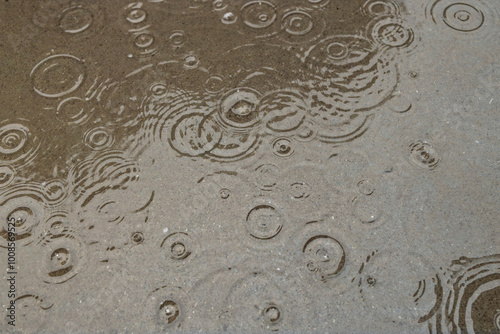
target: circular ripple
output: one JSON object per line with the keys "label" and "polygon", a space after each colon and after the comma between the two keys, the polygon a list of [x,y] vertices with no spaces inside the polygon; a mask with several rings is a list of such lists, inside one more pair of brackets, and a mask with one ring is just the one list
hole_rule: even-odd
{"label": "circular ripple", "polygon": [[195,246],[194,242],[191,236],[184,232],[174,232],[176,233],[169,234],[162,242],[160,246],[164,255],[167,259],[177,261],[184,260],[191,256]]}
{"label": "circular ripple", "polygon": [[255,184],[260,190],[267,191],[271,191],[276,188],[277,182],[279,175],[279,169],[277,166],[270,164],[265,164],[257,167],[252,175]]}
{"label": "circular ripple", "polygon": [[137,24],[142,22],[146,20],[147,16],[147,15],[146,11],[140,8],[135,8],[133,9],[132,9],[127,13],[126,18],[127,21],[133,24]]}
{"label": "circular ripple", "polygon": [[37,137],[33,135],[28,127],[20,123],[11,123],[7,121],[7,122],[0,123],[0,154],[4,162],[8,162],[17,166],[21,167],[29,163],[34,159],[38,152],[39,146]]}
{"label": "circular ripple", "polygon": [[274,154],[279,157],[290,157],[294,152],[294,148],[290,139],[286,138],[282,137],[284,138],[278,138],[273,141],[272,145]]}
{"label": "circular ripple", "polygon": [[282,32],[279,37],[284,41],[291,44],[304,44],[313,41],[321,36],[325,28],[325,22],[323,17],[319,16],[319,12],[315,12],[305,9],[298,9],[285,12],[281,20],[281,28]]}
{"label": "circular ripple", "polygon": [[153,291],[147,298],[146,314],[145,315],[146,319],[150,320],[149,323],[153,325],[157,331],[164,332],[179,328],[189,312],[189,298],[185,291],[181,288],[176,286],[167,285]]}
{"label": "circular ripple", "polygon": [[367,0],[363,6],[363,11],[369,15],[375,17],[386,16],[390,16],[397,17],[400,13],[401,9],[399,4],[394,1],[390,0]]}
{"label": "circular ripple", "polygon": [[[36,231],[41,222],[45,220],[45,213],[43,203],[29,196],[14,196],[10,199],[8,199],[1,204],[0,209],[0,217],[2,220],[0,234],[0,247],[6,247],[10,238],[15,237],[16,245],[19,246],[24,246],[33,242],[35,236],[38,236]],[[15,223],[15,231],[10,230],[15,233],[9,235],[9,223]]]}
{"label": "circular ripple", "polygon": [[73,34],[78,34],[83,32],[91,26],[93,22],[93,16],[91,11],[87,9],[78,7],[73,7],[75,8],[70,8],[64,11],[61,17],[59,24],[60,28],[66,33]]}
{"label": "circular ripple", "polygon": [[443,15],[443,21],[451,28],[459,31],[468,32],[473,31],[479,29],[483,25],[484,21],[484,14],[479,10],[471,5],[462,3],[456,3],[449,6],[445,8]]}
{"label": "circular ripple", "polygon": [[16,173],[13,167],[12,167],[8,165],[0,165],[0,188],[4,188],[11,184],[15,177]]}
{"label": "circular ripple", "polygon": [[440,296],[435,295],[437,290],[433,288],[438,282],[438,278],[432,267],[425,263],[420,256],[412,254],[402,254],[398,249],[393,253],[378,253],[369,257],[360,274],[359,283],[363,299],[367,303],[368,309],[385,319],[399,323],[416,324],[424,317],[431,312],[437,303]]}
{"label": "circular ripple", "polygon": [[221,141],[223,134],[219,127],[216,123],[213,118],[209,117],[202,113],[195,113],[193,114],[183,115],[177,120],[171,131],[171,136],[169,142],[173,149],[185,156],[190,156],[192,157],[204,155],[214,149]]}
{"label": "circular ripple", "polygon": [[290,91],[277,91],[262,97],[257,107],[261,116],[263,117],[263,121],[266,125],[267,129],[274,133],[282,133],[296,131],[303,123],[306,117],[308,107],[300,94]]}
{"label": "circular ripple", "polygon": [[440,161],[440,158],[436,150],[430,143],[423,141],[419,141],[409,146],[411,150],[409,159],[412,164],[419,167],[427,169],[432,170],[437,167]]}
{"label": "circular ripple", "polygon": [[257,239],[264,240],[270,239],[274,237],[279,234],[283,227],[283,218],[279,212],[276,208],[270,205],[258,205],[250,210],[250,211],[247,215],[245,223],[247,232],[253,237]]}
{"label": "circular ripple", "polygon": [[43,269],[41,272],[44,282],[54,284],[61,284],[75,277],[84,266],[84,259],[80,242],[73,237],[60,238],[57,236],[53,236],[49,242],[45,243],[41,250],[43,253]]}
{"label": "circular ripple", "polygon": [[84,141],[85,145],[95,151],[100,151],[112,147],[114,140],[114,136],[108,132],[107,128],[102,127],[98,127],[87,131],[84,135]]}
{"label": "circular ripple", "polygon": [[386,46],[391,47],[408,47],[413,42],[414,38],[414,34],[412,29],[406,27],[404,23],[394,21],[390,19],[386,19],[378,22],[373,26],[372,31],[372,35],[374,39],[379,43]]}
{"label": "circular ripple", "polygon": [[252,28],[259,29],[268,27],[274,23],[277,16],[276,9],[274,5],[266,1],[253,1],[246,4],[240,10],[242,19],[244,23],[248,26]]}
{"label": "circular ripple", "polygon": [[249,130],[255,128],[261,121],[257,107],[258,103],[259,103],[261,94],[255,90],[248,88],[238,88],[229,92],[222,98],[218,115],[221,122],[225,126],[235,130]]}
{"label": "circular ripple", "polygon": [[57,98],[68,94],[78,89],[84,81],[85,75],[85,67],[83,61],[74,56],[65,54],[58,54],[46,58],[37,64],[32,70],[30,75],[32,80],[35,92],[44,97],[51,98]]}
{"label": "circular ripple", "polygon": [[316,235],[307,240],[302,250],[304,260],[307,270],[316,274],[321,280],[325,280],[338,274],[342,269],[345,263],[345,252],[342,245],[337,240],[330,236],[326,235]]}
{"label": "circular ripple", "polygon": [[94,109],[87,105],[83,99],[76,97],[69,97],[60,102],[56,110],[56,116],[61,122],[73,125],[83,124],[92,116]]}
{"label": "circular ripple", "polygon": [[499,322],[500,298],[500,254],[478,258],[469,258],[463,257],[458,260],[452,262],[451,273],[451,282],[443,297],[443,302],[439,311],[436,316],[436,319],[443,317],[447,320],[446,327],[442,327],[444,323],[436,322],[436,332],[465,333],[496,333],[500,332]]}

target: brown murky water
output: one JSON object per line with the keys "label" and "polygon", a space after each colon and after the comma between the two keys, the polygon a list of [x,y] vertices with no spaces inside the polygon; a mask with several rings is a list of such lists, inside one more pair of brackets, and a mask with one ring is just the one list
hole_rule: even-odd
{"label": "brown murky water", "polygon": [[240,0],[146,0],[139,2],[111,0],[1,0],[0,5],[0,241],[2,333],[132,333],[195,332],[262,333],[267,331],[337,333],[500,333],[500,145],[500,43],[500,3],[496,0]]}

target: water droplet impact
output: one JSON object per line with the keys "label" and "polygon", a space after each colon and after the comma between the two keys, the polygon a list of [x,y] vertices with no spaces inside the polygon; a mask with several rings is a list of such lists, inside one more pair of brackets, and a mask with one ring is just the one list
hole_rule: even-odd
{"label": "water droplet impact", "polygon": [[3,195],[0,199],[0,217],[2,221],[0,233],[0,245],[3,247],[7,247],[8,242],[12,234],[9,234],[9,224],[15,223],[15,234],[16,246],[26,246],[33,242],[34,238],[38,236],[38,232],[37,231],[42,221],[45,221],[45,212],[44,203],[28,196],[27,191],[23,197],[22,193],[17,192],[6,198]]}
{"label": "water droplet impact", "polygon": [[181,116],[172,128],[171,135],[169,142],[173,149],[185,156],[201,156],[210,152],[220,143],[223,135],[219,127],[212,117],[207,117],[204,113],[195,113]]}
{"label": "water droplet impact", "polygon": [[250,88],[238,88],[229,92],[222,98],[218,115],[222,125],[234,130],[252,130],[261,120],[257,108],[260,98],[260,93]]}
{"label": "water droplet impact", "polygon": [[303,123],[306,118],[308,107],[300,94],[290,91],[277,91],[262,97],[258,105],[259,114],[263,116],[263,121],[268,129],[276,133],[295,132]]}
{"label": "water droplet impact", "polygon": [[193,69],[197,68],[199,64],[199,60],[197,56],[192,54],[184,57],[184,67],[188,69]]}
{"label": "water droplet impact", "polygon": [[290,185],[290,193],[292,198],[297,199],[302,199],[307,198],[310,196],[311,192],[311,187],[307,184],[303,182],[296,182]]}
{"label": "water droplet impact", "polygon": [[228,199],[230,197],[231,191],[228,189],[224,188],[219,191],[219,194],[222,199]]}
{"label": "water droplet impact", "polygon": [[414,38],[414,34],[412,30],[406,27],[400,22],[394,22],[390,19],[386,19],[379,22],[373,27],[372,33],[375,40],[383,45],[390,47],[398,47],[409,46],[413,42]]}
{"label": "water droplet impact", "polygon": [[354,208],[353,207],[354,214],[362,223],[367,224],[373,224],[379,221],[382,214],[375,199],[371,199],[366,197],[361,197],[363,198],[358,198],[354,200],[353,204]]}
{"label": "water droplet impact", "polygon": [[128,22],[135,24],[145,21],[147,14],[143,9],[133,9],[127,14],[126,18]]}
{"label": "water droplet impact", "polygon": [[273,153],[278,156],[281,157],[287,157],[291,156],[294,152],[294,149],[290,139],[286,138],[277,138],[279,139],[275,139],[272,145],[273,147]]}
{"label": "water droplet impact", "polygon": [[84,135],[84,141],[85,145],[93,150],[98,151],[104,150],[113,146],[114,142],[114,136],[108,132],[107,128],[102,127],[98,127],[87,131]]}
{"label": "water droplet impact", "polygon": [[227,3],[226,5],[225,0],[214,0],[213,5],[213,9],[217,11],[223,10],[227,8]]}
{"label": "water droplet impact", "polygon": [[367,0],[363,6],[364,12],[373,17],[377,17],[398,16],[400,13],[400,6],[395,2],[391,0]]}
{"label": "water droplet impact", "polygon": [[318,236],[311,237],[305,244],[302,251],[303,255],[303,261],[307,270],[316,274],[321,280],[325,280],[330,277],[337,275],[342,269],[345,263],[345,252],[343,246],[335,239],[326,235],[316,235]]}
{"label": "water droplet impact", "polygon": [[478,29],[483,25],[485,18],[483,12],[472,5],[465,2],[466,3],[455,3],[451,4],[444,9],[443,16],[443,22],[451,28],[455,30],[465,32],[469,32],[474,31]]}
{"label": "water droplet impact", "polygon": [[260,205],[253,208],[248,214],[245,222],[247,231],[250,235],[257,239],[264,240],[270,239],[274,237],[279,234],[283,227],[283,218],[279,212],[273,206],[267,205]]}
{"label": "water droplet impact", "polygon": [[139,232],[136,232],[132,234],[131,238],[133,243],[136,244],[140,244],[144,241],[144,237],[143,233]]}
{"label": "water droplet impact", "polygon": [[249,27],[257,29],[269,27],[276,20],[277,14],[274,5],[266,1],[262,1],[258,0],[247,3],[242,7],[240,11],[243,22]]}
{"label": "water droplet impact", "polygon": [[225,83],[223,78],[219,76],[211,76],[206,80],[205,85],[205,89],[208,93],[212,94],[216,94],[222,91],[225,87]]}
{"label": "water droplet impact", "polygon": [[190,305],[189,297],[183,289],[177,286],[167,285],[153,291],[148,298],[148,305],[146,308],[145,318],[155,325],[157,332],[163,332],[172,330],[180,327],[185,318]]}
{"label": "water droplet impact", "polygon": [[363,180],[358,183],[358,188],[361,194],[368,195],[372,195],[375,190],[375,185],[369,180]]}
{"label": "water droplet impact", "polygon": [[409,146],[411,150],[409,159],[411,163],[416,166],[432,170],[438,166],[440,159],[438,154],[436,150],[430,143],[423,141],[419,141]]}
{"label": "water droplet impact", "polygon": [[60,238],[56,235],[51,238],[41,249],[44,252],[45,256],[43,265],[45,270],[42,273],[44,283],[61,284],[75,277],[83,266],[83,262],[82,251],[80,243],[75,239],[67,237],[65,238]]}
{"label": "water droplet impact", "polygon": [[270,305],[265,306],[263,310],[262,311],[262,315],[264,319],[264,322],[269,326],[273,326],[280,321],[281,317],[281,311],[277,304],[271,303],[268,304]]}
{"label": "water droplet impact", "polygon": [[144,49],[149,47],[153,44],[154,40],[154,38],[151,34],[147,33],[142,33],[138,35],[137,35],[134,40],[134,44],[139,48],[143,48]]}
{"label": "water droplet impact", "polygon": [[166,300],[160,305],[159,310],[159,320],[165,322],[166,324],[170,324],[174,322],[179,317],[180,313],[180,307],[174,302],[176,301]]}
{"label": "water droplet impact", "polygon": [[44,97],[51,98],[57,98],[68,94],[78,89],[84,81],[85,75],[85,67],[82,61],[75,56],[64,54],[58,54],[46,58],[37,64],[31,71],[31,77],[35,92]]}
{"label": "water droplet impact", "polygon": [[277,166],[270,164],[259,165],[255,170],[254,175],[255,184],[259,187],[260,190],[267,191],[271,191],[276,188],[277,182],[279,175],[279,169]]}
{"label": "water droplet impact", "polygon": [[93,17],[92,13],[88,9],[77,7],[73,8],[70,8],[64,11],[61,18],[59,25],[62,30],[66,33],[72,34],[76,34],[81,33],[88,29],[93,23]]}
{"label": "water droplet impact", "polygon": [[7,121],[0,123],[0,154],[4,163],[8,162],[12,165],[20,167],[27,165],[34,159],[38,152],[39,146],[38,140],[36,136],[34,136],[28,127],[20,123],[12,123]]}
{"label": "water droplet impact", "polygon": [[164,251],[167,257],[173,260],[183,260],[187,258],[192,254],[192,250],[193,242],[191,237],[187,233],[181,232],[177,232],[169,235],[164,239],[161,245],[162,250]]}
{"label": "water droplet impact", "polygon": [[312,17],[307,13],[303,11],[297,10],[299,11],[292,11],[285,14],[282,19],[282,27],[288,34],[293,35],[302,36],[300,35],[305,35],[312,30],[314,25]]}
{"label": "water droplet impact", "polygon": [[184,31],[180,30],[175,30],[177,31],[172,31],[171,36],[170,34],[169,39],[172,43],[174,47],[178,48],[184,45],[186,37]]}

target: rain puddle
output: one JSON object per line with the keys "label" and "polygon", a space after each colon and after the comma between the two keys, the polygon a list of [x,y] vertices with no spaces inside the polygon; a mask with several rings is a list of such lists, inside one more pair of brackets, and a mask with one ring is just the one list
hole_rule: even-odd
{"label": "rain puddle", "polygon": [[241,333],[500,333],[500,244],[499,240],[500,192],[500,98],[500,3],[496,0],[147,0],[134,2],[122,0],[5,0],[0,3],[0,238],[2,333],[162,333],[166,332]]}

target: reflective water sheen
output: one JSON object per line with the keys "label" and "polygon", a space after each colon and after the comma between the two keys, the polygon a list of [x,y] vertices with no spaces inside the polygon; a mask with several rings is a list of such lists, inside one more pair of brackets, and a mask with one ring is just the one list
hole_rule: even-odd
{"label": "reflective water sheen", "polygon": [[13,0],[0,2],[0,266],[4,269],[0,286],[1,333],[184,332],[222,333],[305,332],[332,333],[500,333],[500,248],[498,238],[500,199],[499,65],[500,3],[495,0],[85,0]]}

